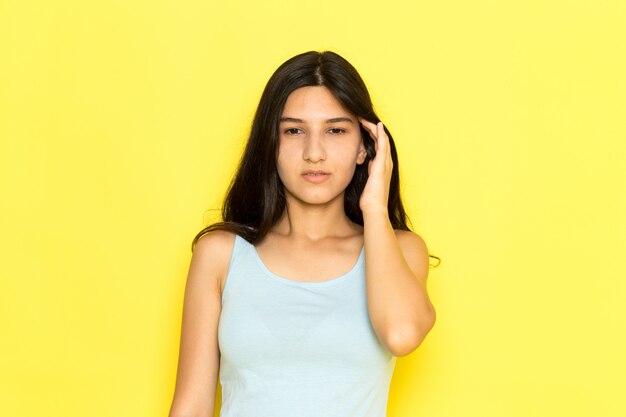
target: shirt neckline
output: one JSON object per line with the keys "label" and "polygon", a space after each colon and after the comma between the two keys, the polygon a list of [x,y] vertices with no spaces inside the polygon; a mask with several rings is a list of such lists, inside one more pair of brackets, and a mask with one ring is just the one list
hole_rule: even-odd
{"label": "shirt neckline", "polygon": [[260,267],[265,273],[265,274],[274,279],[289,285],[305,287],[320,287],[337,284],[347,280],[358,268],[362,262],[365,252],[365,248],[363,244],[359,255],[355,263],[349,271],[337,277],[332,278],[320,281],[299,281],[284,277],[274,273],[266,266],[257,251],[255,246],[246,240],[246,243],[250,246],[254,258]]}

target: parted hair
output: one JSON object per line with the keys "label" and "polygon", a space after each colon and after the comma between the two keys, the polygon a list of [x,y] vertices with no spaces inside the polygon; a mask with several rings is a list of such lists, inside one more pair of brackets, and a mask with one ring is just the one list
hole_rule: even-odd
{"label": "parted hair", "polygon": [[[198,240],[204,235],[215,230],[225,230],[238,234],[252,244],[262,239],[280,218],[286,207],[284,187],[278,175],[277,162],[280,118],[289,95],[298,88],[310,86],[325,86],[348,111],[375,124],[380,121],[374,110],[368,90],[357,70],[344,58],[332,51],[308,51],[292,57],[279,66],[271,76],[263,91],[255,113],[247,142],[236,171],[229,185],[221,210],[222,220],[205,227],[194,238],[191,245],[192,253]],[[356,224],[363,225],[363,215],[359,206],[360,197],[368,178],[368,162],[375,157],[375,142],[361,125],[361,133],[367,153],[364,163],[357,165],[352,179],[346,188],[344,198],[344,207],[347,217]],[[407,224],[408,218],[402,203],[400,193],[398,156],[392,135],[385,125],[384,130],[388,136],[393,166],[389,192],[388,207],[389,220],[394,229],[410,230]]]}

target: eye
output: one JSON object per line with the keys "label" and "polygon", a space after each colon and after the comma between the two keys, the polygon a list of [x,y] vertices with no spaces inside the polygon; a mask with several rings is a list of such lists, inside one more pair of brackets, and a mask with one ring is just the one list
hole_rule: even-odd
{"label": "eye", "polygon": [[332,134],[342,134],[346,132],[344,129],[338,128],[331,128],[330,130]]}
{"label": "eye", "polygon": [[300,131],[302,130],[298,128],[289,128],[284,131],[284,133],[290,135],[297,134],[299,130]]}

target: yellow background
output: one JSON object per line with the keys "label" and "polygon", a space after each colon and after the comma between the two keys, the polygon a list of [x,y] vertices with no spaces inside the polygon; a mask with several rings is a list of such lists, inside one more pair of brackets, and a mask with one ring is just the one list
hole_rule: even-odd
{"label": "yellow background", "polygon": [[626,227],[626,4],[621,1],[391,1],[243,2],[118,0],[109,2],[4,0],[0,2],[0,407],[2,416],[166,417],[174,388],[183,293],[192,239],[215,215],[236,164],[263,86],[277,66],[291,56],[309,50],[334,50],[348,59],[365,78],[380,116],[396,139],[404,196],[415,230],[443,262],[429,273],[429,292],[438,312],[437,323],[418,350],[398,361],[389,397],[389,416],[468,417],[563,416],[616,417],[626,415],[626,269],[624,262]]}

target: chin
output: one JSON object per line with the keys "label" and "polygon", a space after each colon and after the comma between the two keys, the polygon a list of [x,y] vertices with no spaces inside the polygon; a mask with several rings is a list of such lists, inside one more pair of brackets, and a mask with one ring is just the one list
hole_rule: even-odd
{"label": "chin", "polygon": [[325,193],[324,194],[308,195],[291,195],[296,199],[305,204],[312,205],[325,205],[330,203],[340,197],[342,198],[343,194],[339,195],[329,195]]}

